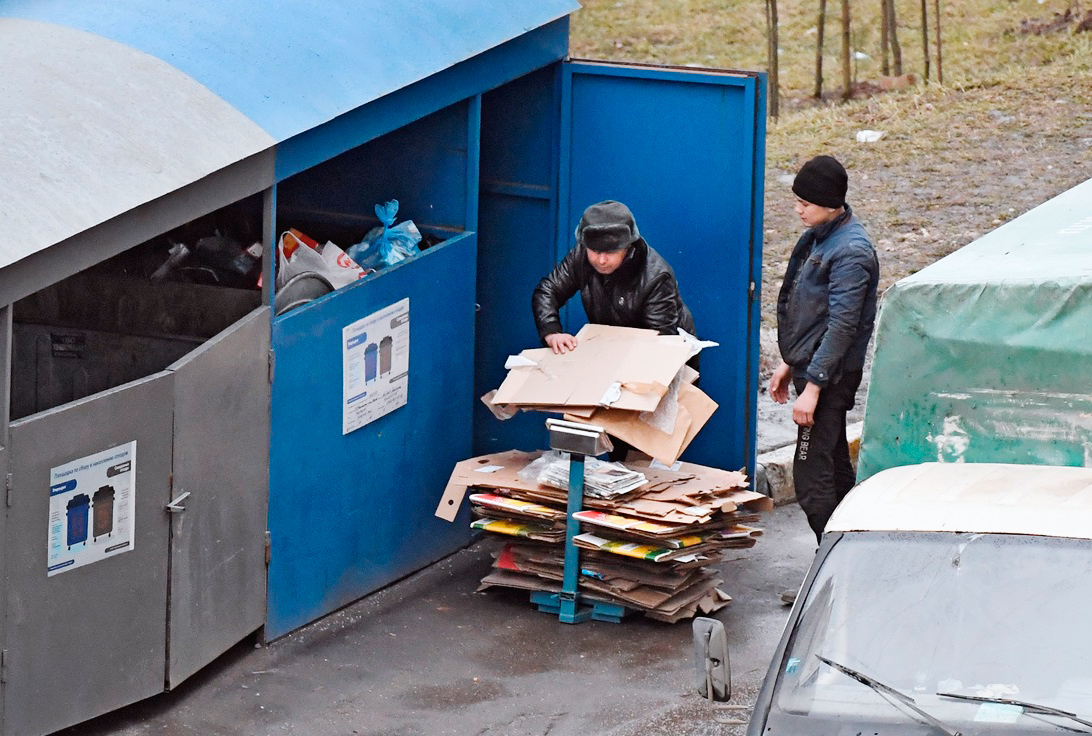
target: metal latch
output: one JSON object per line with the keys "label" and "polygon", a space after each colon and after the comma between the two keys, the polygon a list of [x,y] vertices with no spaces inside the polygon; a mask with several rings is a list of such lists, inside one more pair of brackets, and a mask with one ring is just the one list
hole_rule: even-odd
{"label": "metal latch", "polygon": [[172,513],[180,513],[185,511],[184,501],[188,498],[191,492],[184,492],[169,503],[166,507],[167,512]]}

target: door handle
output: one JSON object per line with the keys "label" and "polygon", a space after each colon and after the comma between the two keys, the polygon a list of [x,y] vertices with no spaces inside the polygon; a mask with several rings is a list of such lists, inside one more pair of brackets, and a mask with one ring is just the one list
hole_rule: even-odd
{"label": "door handle", "polygon": [[169,503],[166,507],[166,511],[171,514],[185,512],[185,507],[183,504],[190,494],[190,492],[184,492]]}

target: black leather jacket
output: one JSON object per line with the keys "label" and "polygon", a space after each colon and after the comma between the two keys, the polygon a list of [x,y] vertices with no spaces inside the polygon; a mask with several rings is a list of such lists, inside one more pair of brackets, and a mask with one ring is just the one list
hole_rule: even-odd
{"label": "black leather jacket", "polygon": [[559,308],[579,291],[589,322],[617,326],[656,329],[662,334],[676,334],[679,327],[695,335],[694,319],[681,298],[673,270],[665,260],[640,237],[631,247],[627,258],[615,272],[605,276],[597,272],[588,261],[585,248],[581,246],[574,247],[537,286],[532,295],[532,310],[540,338],[563,331],[559,315]]}

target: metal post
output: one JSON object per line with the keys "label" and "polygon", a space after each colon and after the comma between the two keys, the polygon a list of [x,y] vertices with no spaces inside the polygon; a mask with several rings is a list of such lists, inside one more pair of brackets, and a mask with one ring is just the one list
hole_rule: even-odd
{"label": "metal post", "polygon": [[531,593],[530,598],[542,612],[558,615],[560,621],[566,623],[580,623],[591,619],[619,623],[627,613],[627,609],[620,604],[595,601],[582,603],[578,590],[581,573],[579,549],[573,539],[580,531],[580,523],[573,515],[583,508],[585,460],[588,455],[595,456],[608,451],[610,446],[602,427],[553,419],[548,419],[546,423],[550,434],[551,449],[569,453],[570,461],[568,488],[563,580],[561,593],[537,591]]}
{"label": "metal post", "polygon": [[276,194],[276,184],[263,192],[262,223],[263,256],[262,267],[262,302],[272,308],[274,302],[275,282],[275,266],[278,255],[277,249]]}
{"label": "metal post", "polygon": [[578,623],[579,596],[578,587],[580,573],[579,550],[572,540],[579,532],[580,523],[573,515],[582,509],[584,486],[584,477],[585,455],[574,452],[570,454],[569,484],[567,503],[567,520],[565,544],[563,585],[560,601],[559,619],[566,623]]}
{"label": "metal post", "polygon": [[0,306],[0,449],[8,447],[9,441],[9,428],[11,408],[10,400],[12,365],[13,360],[12,347],[13,313],[14,305]]}

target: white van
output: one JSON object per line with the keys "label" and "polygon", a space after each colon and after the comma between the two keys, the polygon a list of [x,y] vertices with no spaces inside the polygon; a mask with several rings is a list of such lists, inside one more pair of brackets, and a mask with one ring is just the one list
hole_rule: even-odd
{"label": "white van", "polygon": [[806,735],[997,734],[1092,733],[1092,468],[993,464],[924,464],[886,469],[863,482],[846,497],[828,524],[819,551],[804,582],[758,698],[747,733],[751,736]]}

